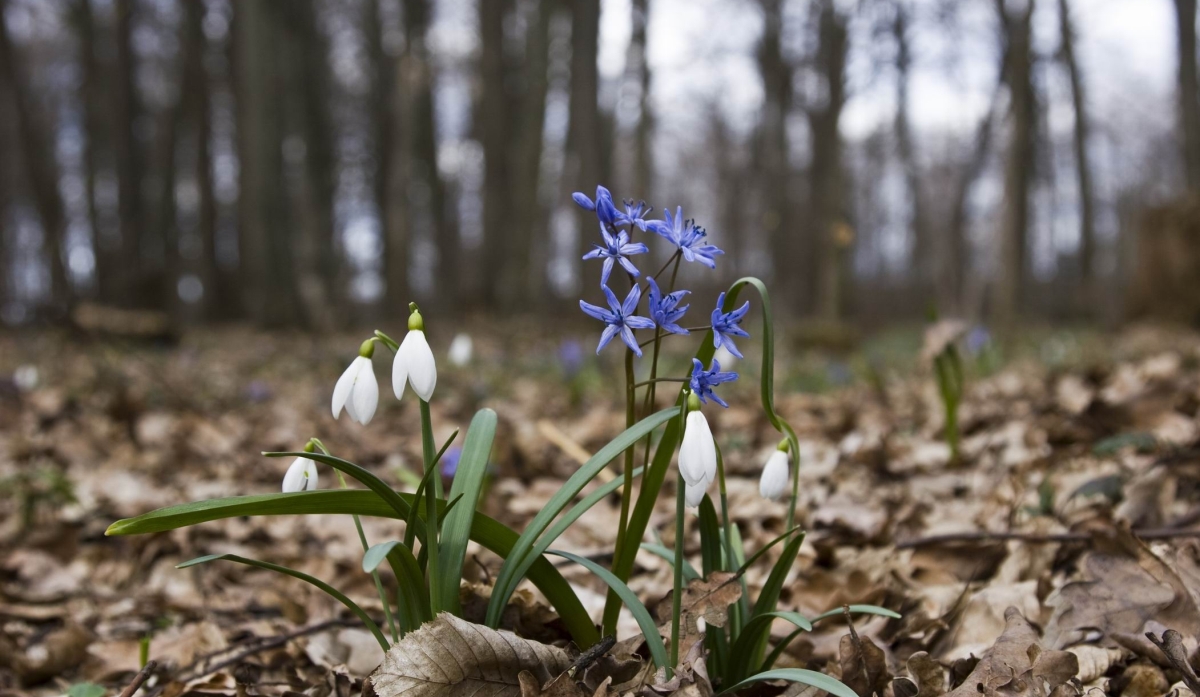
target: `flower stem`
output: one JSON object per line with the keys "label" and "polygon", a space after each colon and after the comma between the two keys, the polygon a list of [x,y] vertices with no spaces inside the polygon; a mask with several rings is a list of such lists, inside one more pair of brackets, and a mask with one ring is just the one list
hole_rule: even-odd
{"label": "flower stem", "polygon": [[679,661],[680,627],[681,605],[683,589],[684,537],[685,483],[681,473],[677,477],[675,534],[674,549],[672,612],[670,662],[668,669],[668,678],[672,674]]}
{"label": "flower stem", "polygon": [[[428,551],[426,565],[430,596],[431,609],[434,616],[444,609],[441,597],[439,581],[437,577],[439,561],[439,547],[440,525],[437,512],[437,503],[442,495],[441,477],[436,473],[429,477],[433,481],[425,488],[426,520],[427,531],[425,545]],[[436,447],[434,443],[429,405],[426,401],[419,399],[420,408],[424,473],[429,475],[431,468],[435,466]]]}
{"label": "flower stem", "polygon": [[[399,641],[399,637],[391,608],[378,571],[372,571],[371,574],[384,611],[391,635],[394,644]],[[364,552],[369,550],[370,546],[359,517],[357,514],[351,514]],[[342,489],[347,489],[348,485],[343,474],[340,470],[335,470]],[[318,440],[316,443],[325,455],[329,456],[330,452]]]}
{"label": "flower stem", "polygon": [[[618,531],[614,548],[614,555],[619,553],[622,547],[626,542],[625,537],[628,526],[628,519],[632,496],[634,447],[630,446],[624,453],[624,483],[622,487],[621,502],[621,508]],[[627,349],[625,356],[626,397],[626,429],[632,427],[636,422],[634,355],[633,351]],[[606,633],[610,633],[606,627]],[[637,540],[632,543],[637,544]]]}

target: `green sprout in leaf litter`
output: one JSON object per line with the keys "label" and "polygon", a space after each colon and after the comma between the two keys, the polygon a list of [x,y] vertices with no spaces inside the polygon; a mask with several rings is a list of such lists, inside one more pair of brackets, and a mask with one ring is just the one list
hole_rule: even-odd
{"label": "green sprout in leaf litter", "polygon": [[[410,387],[418,400],[419,423],[404,432],[408,439],[420,434],[422,471],[397,478],[407,489],[391,484],[370,470],[339,457],[318,438],[310,438],[299,451],[262,453],[269,458],[291,458],[279,493],[208,500],[164,508],[111,524],[108,535],[152,533],[240,516],[350,515],[363,549],[361,570],[372,578],[384,615],[377,618],[340,590],[304,571],[220,551],[179,564],[184,569],[222,560],[276,572],[321,589],[355,616],[385,651],[445,612],[461,617],[459,594],[468,545],[473,542],[504,560],[494,580],[483,621],[495,630],[518,586],[527,579],[546,597],[581,650],[615,634],[619,610],[626,608],[638,623],[654,666],[669,677],[679,665],[685,632],[703,631],[709,676],[726,693],[763,680],[790,680],[845,697],[854,694],[838,680],[812,671],[772,668],[788,644],[817,621],[840,613],[840,609],[811,619],[777,607],[806,535],[795,522],[801,452],[794,429],[775,411],[773,318],[768,290],[756,277],[741,278],[713,300],[707,326],[684,327],[690,291],[677,288],[682,261],[713,269],[722,251],[708,241],[708,233],[677,208],[662,220],[652,220],[644,203],[627,202],[622,213],[602,185],[593,198],[577,193],[574,202],[596,215],[602,239],[583,261],[601,264],[601,287],[586,289],[601,305],[580,299],[582,313],[602,323],[595,351],[611,346],[623,353],[626,428],[585,460],[519,533],[477,510],[484,495],[499,417],[490,408],[477,411],[454,454],[453,474],[443,483],[443,459],[459,433],[436,445],[430,405],[438,379],[426,318],[414,303],[409,306],[405,337],[399,343],[378,329],[365,341],[332,389],[331,413],[368,427],[377,411],[379,392],[372,361],[377,343],[393,353],[392,388],[398,401]],[[761,314],[760,400],[763,412],[780,439],[764,464],[759,487],[763,498],[787,501],[785,533],[747,555],[739,528],[730,516],[724,459],[708,415],[735,398],[724,386],[739,378],[713,357],[719,347],[728,361],[744,355],[732,339],[755,340],[744,324],[752,310]],[[585,513],[605,498],[620,494],[620,516],[610,565],[551,547]],[[640,551],[667,559],[674,567],[670,628],[664,635],[628,583]],[[608,587],[599,628],[548,555],[582,566]],[[725,626],[704,621],[684,599],[691,584],[715,583],[729,597]],[[666,547],[649,523],[674,461],[674,548]],[[781,551],[756,599],[750,599],[745,573],[778,545]],[[672,252],[661,268],[636,267],[631,258],[648,259],[649,246],[631,237],[667,240]],[[686,517],[691,509],[699,519],[700,570],[686,557]],[[380,542],[367,539],[361,517],[395,520],[395,534]],[[677,364],[661,344],[685,338],[695,342],[694,354]],[[332,468],[340,486],[335,490],[319,489],[321,468]],[[939,358],[939,375],[958,375],[954,400],[961,394],[961,372]],[[850,605],[850,612],[898,617],[882,607]],[[778,622],[795,628],[784,639],[772,642],[771,628]],[[578,373],[583,356],[561,356],[567,374]],[[665,409],[658,402],[660,385],[675,388]],[[593,483],[602,471],[616,464],[621,474]],[[638,381],[637,359],[649,361],[648,378]],[[747,286],[757,293],[757,306],[738,297]],[[751,444],[743,433],[734,442],[741,451]],[[350,489],[347,477],[366,489]]]}

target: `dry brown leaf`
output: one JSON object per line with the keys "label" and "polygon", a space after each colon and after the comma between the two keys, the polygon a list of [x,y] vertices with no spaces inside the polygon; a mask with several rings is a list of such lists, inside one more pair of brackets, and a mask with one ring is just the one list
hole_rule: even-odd
{"label": "dry brown leaf", "polygon": [[[707,578],[692,580],[684,590],[680,611],[694,618],[702,618],[707,624],[718,627],[724,627],[728,617],[728,606],[741,598],[741,584],[737,582],[737,576],[734,572],[713,571]],[[671,597],[669,593],[667,598],[656,607],[659,621],[666,622],[671,616],[672,608]]]}
{"label": "dry brown leaf", "polygon": [[1009,608],[1005,613],[1006,627],[992,648],[985,653],[963,683],[947,694],[947,697],[977,697],[981,694],[995,694],[1002,691],[1006,694],[1039,697],[1045,693],[1042,687],[1043,680],[1052,691],[1077,672],[1078,666],[1075,656],[1066,652],[1041,650],[1037,632],[1016,608]]}
{"label": "dry brown leaf", "polygon": [[1119,678],[1112,681],[1109,694],[1118,694],[1122,697],[1159,697],[1165,694],[1170,684],[1159,667],[1149,663],[1136,663],[1129,666]]}
{"label": "dry brown leaf", "polygon": [[408,635],[389,650],[380,666],[364,685],[364,695],[373,694],[379,697],[456,697],[467,695],[485,697],[519,697],[522,693],[520,674],[526,671],[542,685],[571,666],[571,660],[563,649],[520,638],[509,632],[496,630],[467,622],[444,612],[434,620]]}
{"label": "dry brown leaf", "polygon": [[941,665],[931,657],[929,653],[921,651],[910,656],[907,662],[907,668],[917,688],[916,697],[937,697],[945,692],[945,673]]}
{"label": "dry brown leaf", "polygon": [[1122,650],[1102,647],[1093,645],[1083,645],[1072,647],[1066,650],[1076,655],[1079,665],[1078,680],[1085,685],[1094,681],[1104,675],[1114,665],[1122,661],[1126,654]]}
{"label": "dry brown leaf", "polygon": [[870,638],[860,637],[854,633],[842,636],[839,645],[839,661],[843,682],[852,689],[861,697],[872,697],[872,695],[884,696],[884,689],[890,680],[887,670],[885,653]]}

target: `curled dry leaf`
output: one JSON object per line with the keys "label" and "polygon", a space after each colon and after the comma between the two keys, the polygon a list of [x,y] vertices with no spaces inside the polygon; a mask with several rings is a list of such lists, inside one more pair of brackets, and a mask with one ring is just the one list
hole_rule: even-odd
{"label": "curled dry leaf", "polygon": [[1091,645],[1079,645],[1066,650],[1077,657],[1079,668],[1077,676],[1080,682],[1086,685],[1105,675],[1111,667],[1122,661],[1127,654],[1122,650]]}
{"label": "curled dry leaf", "polygon": [[916,686],[916,697],[937,697],[945,692],[945,673],[941,665],[931,657],[929,653],[922,651],[911,655],[907,662],[907,668]]}
{"label": "curled dry leaf", "polygon": [[[694,618],[702,618],[709,626],[724,627],[728,617],[728,606],[741,598],[741,586],[734,572],[713,571],[707,578],[692,580],[684,590],[680,611]],[[668,621],[671,616],[671,599],[669,594],[666,599],[657,607],[658,621]]]}
{"label": "curled dry leaf", "polygon": [[1044,685],[1052,691],[1064,684],[1078,672],[1078,661],[1074,655],[1063,651],[1042,650],[1036,630],[1015,607],[1005,611],[1006,627],[992,648],[985,653],[963,683],[947,694],[947,697],[976,697],[980,694],[994,694],[998,692],[1026,697],[1040,697],[1045,694]]}
{"label": "curled dry leaf", "polygon": [[364,685],[363,695],[373,694],[379,697],[520,697],[522,692],[520,673],[527,672],[541,684],[545,684],[571,666],[571,659],[562,649],[521,638],[509,632],[496,630],[467,622],[443,612],[436,619],[405,637],[387,652],[381,665]]}
{"label": "curled dry leaf", "polygon": [[890,680],[887,670],[886,657],[883,651],[869,638],[852,633],[842,636],[839,645],[839,660],[843,682],[852,689],[861,697],[883,696],[885,688]]}

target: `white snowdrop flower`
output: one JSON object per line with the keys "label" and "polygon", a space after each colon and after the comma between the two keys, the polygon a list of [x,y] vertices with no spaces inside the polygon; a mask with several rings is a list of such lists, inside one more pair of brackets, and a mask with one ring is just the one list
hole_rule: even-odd
{"label": "white snowdrop flower", "polygon": [[679,455],[679,469],[685,481],[689,484],[710,484],[716,477],[716,448],[709,425],[702,412],[698,409],[689,413],[686,418],[685,429]]}
{"label": "white snowdrop flower", "polygon": [[25,364],[20,366],[13,372],[12,379],[16,387],[22,392],[29,392],[36,388],[39,382],[39,373],[36,366],[29,364]]}
{"label": "white snowdrop flower", "polygon": [[459,367],[464,367],[470,363],[473,355],[473,342],[471,336],[465,333],[459,333],[453,338],[448,349],[447,356],[452,365]]}
{"label": "white snowdrop flower", "polygon": [[[760,495],[768,499],[774,500],[779,498],[785,491],[790,478],[789,461],[788,453],[784,450],[776,449],[769,457],[763,469],[760,480]],[[787,446],[781,443],[781,448]]]}
{"label": "white snowdrop flower", "polygon": [[336,420],[344,407],[351,419],[363,425],[367,425],[373,417],[378,403],[378,387],[371,360],[374,348],[374,341],[370,339],[362,344],[359,355],[341,376],[335,386],[332,401],[332,414]]}
{"label": "white snowdrop flower", "polygon": [[738,361],[738,357],[731,352],[723,345],[716,349],[713,355],[713,359],[717,361],[720,365],[728,369],[732,368],[734,364]]}
{"label": "white snowdrop flower", "polygon": [[685,483],[685,503],[688,508],[697,508],[701,503],[705,496],[708,484],[707,482],[703,481],[696,484]]}
{"label": "white snowdrop flower", "polygon": [[393,365],[392,384],[397,399],[401,398],[406,384],[411,384],[413,390],[422,401],[430,402],[437,380],[435,359],[424,334],[423,320],[415,305],[410,303],[411,312],[408,323],[409,332],[399,346]]}
{"label": "white snowdrop flower", "polygon": [[703,617],[697,617],[696,619],[697,631],[701,633],[705,632],[706,628],[706,622]]}
{"label": "white snowdrop flower", "polygon": [[307,458],[296,458],[285,474],[282,485],[282,492],[287,493],[315,490],[317,488],[318,474],[315,462]]}

